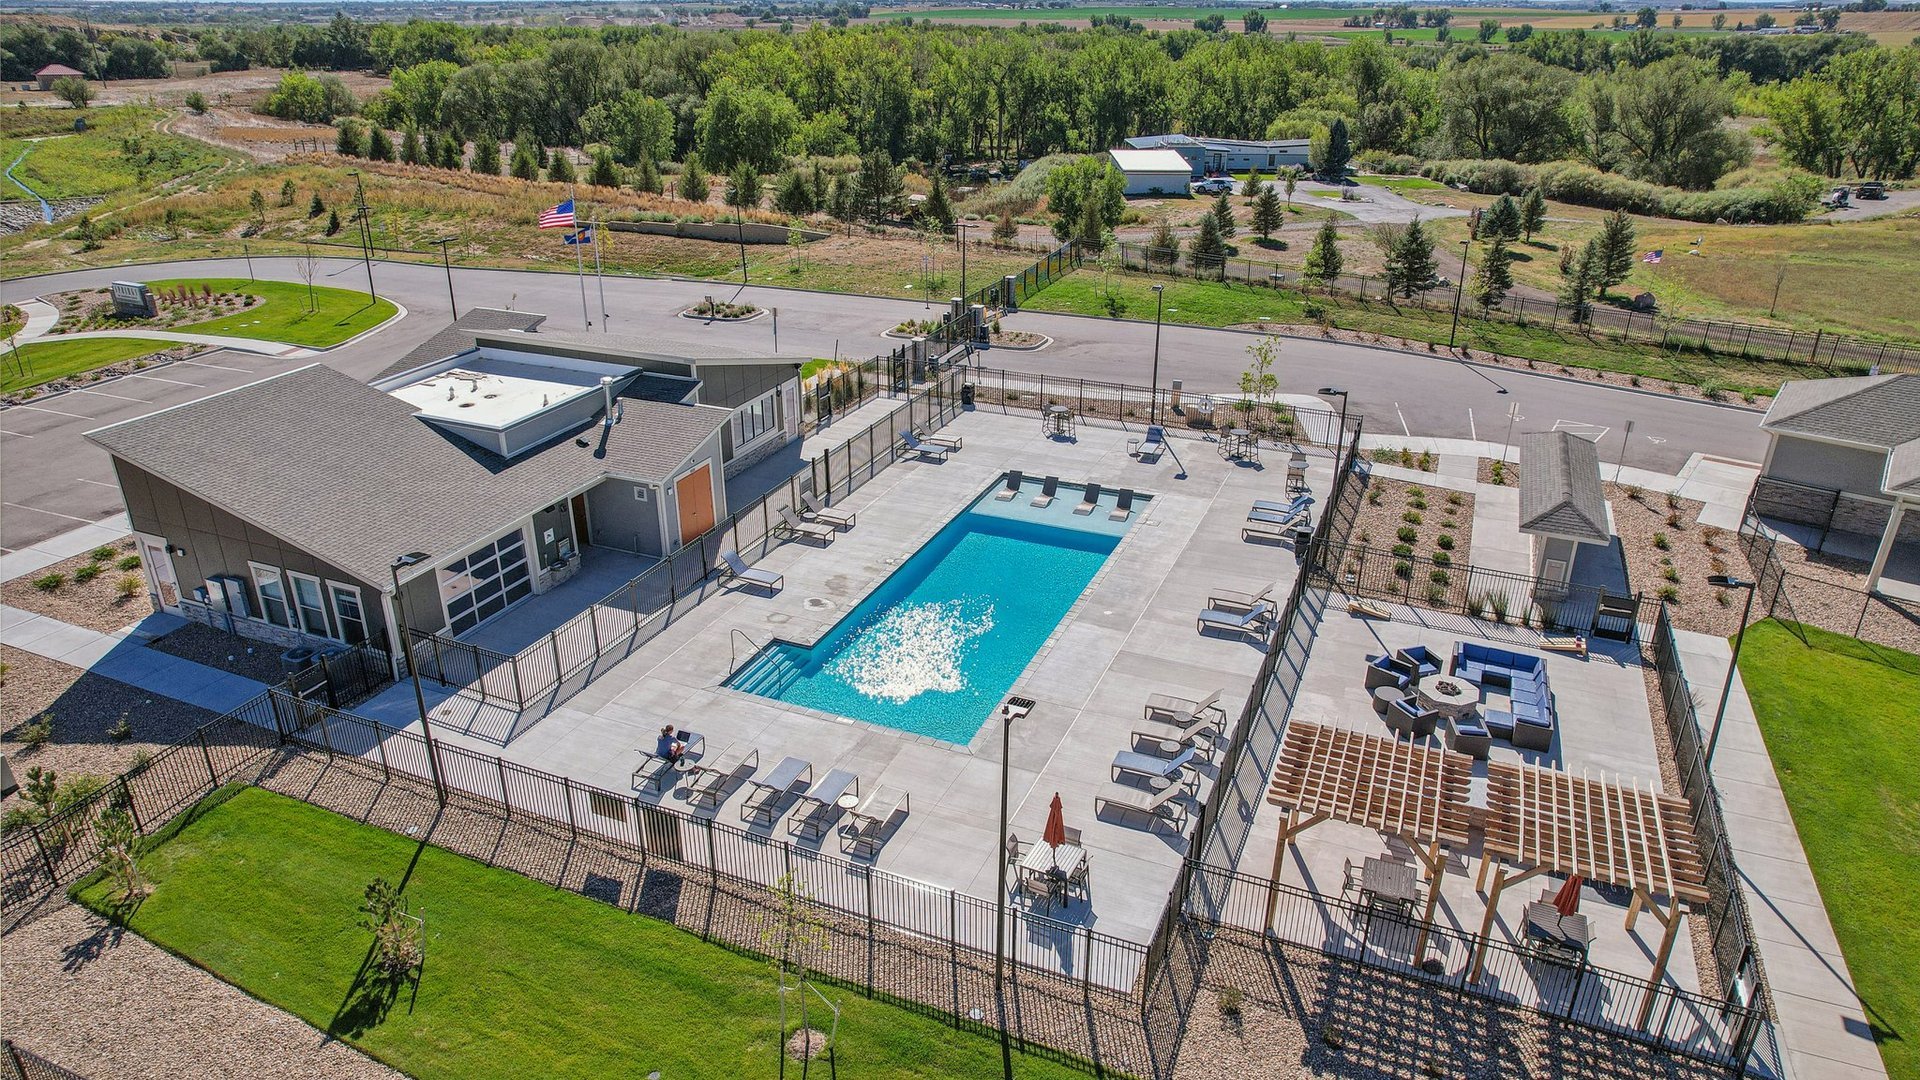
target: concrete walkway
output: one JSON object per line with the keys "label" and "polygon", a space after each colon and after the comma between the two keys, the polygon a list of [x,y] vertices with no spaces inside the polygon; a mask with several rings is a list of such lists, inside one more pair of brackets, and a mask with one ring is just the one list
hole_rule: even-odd
{"label": "concrete walkway", "polygon": [[128,516],[123,512],[90,524],[86,524],[33,545],[0,555],[0,582],[26,576],[68,558],[120,540],[132,532]]}
{"label": "concrete walkway", "polygon": [[57,309],[44,301],[35,298],[20,301],[15,304],[22,312],[25,317],[25,322],[21,329],[17,331],[12,340],[16,343],[23,343],[37,338],[49,332],[58,321],[59,313]]}
{"label": "concrete walkway", "polygon": [[0,605],[0,642],[4,644],[151,692],[219,713],[228,712],[267,689],[265,684],[146,647],[145,642],[185,625],[185,620],[166,615],[152,615],[138,625],[111,633],[95,631],[8,606]]}
{"label": "concrete walkway", "polygon": [[[1863,1080],[1888,1076],[1824,907],[1742,681],[1735,677],[1713,766],[1730,842],[1743,880],[1750,915],[1778,1015],[1777,1028],[1790,1080]],[[1702,723],[1710,723],[1732,655],[1729,641],[1684,630],[1674,633],[1691,693],[1704,707]]]}
{"label": "concrete walkway", "polygon": [[91,331],[49,336],[46,340],[57,341],[110,338],[148,339],[172,343],[197,344],[288,359],[295,359],[315,355],[315,350],[283,343],[250,338],[144,329]]}

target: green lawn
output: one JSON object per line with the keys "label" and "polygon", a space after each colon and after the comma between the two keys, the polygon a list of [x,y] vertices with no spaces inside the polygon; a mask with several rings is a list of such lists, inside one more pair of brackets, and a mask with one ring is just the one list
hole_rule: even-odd
{"label": "green lawn", "polygon": [[13,392],[60,378],[173,347],[171,343],[157,340],[125,338],[94,338],[67,341],[43,340],[20,345],[17,351],[9,347],[0,348],[0,392]]}
{"label": "green lawn", "polygon": [[1779,623],[1767,621],[1749,628],[1741,656],[1741,676],[1755,707],[1772,761],[1866,1014],[1879,1036],[1881,1054],[1892,1078],[1920,1078],[1920,926],[1913,919],[1915,897],[1920,895],[1920,731],[1916,731],[1916,701],[1920,701],[1920,658],[1807,627],[1810,647]]}
{"label": "green lawn", "polygon": [[[12,164],[23,150],[29,151],[12,175],[46,199],[111,193],[155,184],[220,164],[228,157],[209,144],[152,130],[166,114],[162,110],[140,106],[116,106],[83,110],[26,110],[37,123],[14,123],[0,129],[0,170]],[[72,123],[82,117],[88,122],[88,131],[72,132]],[[14,184],[4,184],[9,197],[18,197]]]}
{"label": "green lawn", "polygon": [[1442,190],[1449,190],[1445,184],[1427,178],[1414,176],[1386,176],[1364,175],[1357,178],[1361,183],[1384,188],[1401,193],[1417,191]]}
{"label": "green lawn", "polygon": [[[259,789],[247,788],[183,826],[141,860],[154,890],[127,919],[133,930],[252,994],[300,1017],[414,1077],[640,1077],[655,1069],[670,1078],[772,1076],[777,1072],[778,1011],[771,969],[762,962],[704,942],[690,933]],[[998,1073],[999,1042],[845,989],[822,987],[842,1007],[837,1066],[852,1078],[981,1076]],[[425,920],[426,960],[417,993],[403,992],[383,1017],[355,987],[371,938],[356,925],[364,886],[377,875],[404,884],[410,909]],[[1052,1078],[1081,1075],[1063,1064],[1023,1056],[1016,1066],[1021,1077]],[[82,902],[104,909],[107,885],[98,882],[80,891]]]}
{"label": "green lawn", "polygon": [[309,310],[306,284],[242,279],[169,279],[148,283],[157,290],[186,285],[198,290],[203,285],[217,292],[242,292],[264,297],[264,304],[232,316],[202,323],[169,326],[172,330],[260,339],[318,348],[335,346],[391,318],[398,311],[393,303],[382,298],[369,305],[365,292],[317,286],[312,290],[317,309]]}

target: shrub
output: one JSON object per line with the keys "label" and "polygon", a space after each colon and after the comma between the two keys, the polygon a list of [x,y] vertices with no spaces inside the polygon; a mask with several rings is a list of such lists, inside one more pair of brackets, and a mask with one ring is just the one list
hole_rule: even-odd
{"label": "shrub", "polygon": [[1451,557],[1446,551],[1440,551],[1434,553],[1431,557],[1431,562],[1437,566],[1451,566]]}
{"label": "shrub", "polygon": [[1683,520],[1679,512],[1673,511],[1668,514],[1665,520],[1667,525],[1672,528],[1679,529],[1683,527]]}
{"label": "shrub", "polygon": [[1655,532],[1652,537],[1652,543],[1655,548],[1664,551],[1669,550],[1671,545],[1666,533],[1662,532]]}
{"label": "shrub", "polygon": [[1675,567],[1670,565],[1663,568],[1661,573],[1661,577],[1668,582],[1678,583],[1680,579],[1679,570]]}
{"label": "shrub", "polygon": [[1669,584],[1660,587],[1657,594],[1660,599],[1667,602],[1678,603],[1679,599],[1679,591],[1676,586]]}
{"label": "shrub", "polygon": [[1418,530],[1410,526],[1402,526],[1397,531],[1396,535],[1403,543],[1412,543],[1418,538]]}
{"label": "shrub", "polygon": [[1417,511],[1410,510],[1402,514],[1402,520],[1411,525],[1420,525],[1423,521],[1423,515]]}
{"label": "shrub", "polygon": [[1447,594],[1446,588],[1439,584],[1429,585],[1426,594],[1426,598],[1430,604],[1439,605],[1445,601]]}
{"label": "shrub", "polygon": [[112,546],[108,545],[102,545],[92,550],[89,554],[89,558],[94,562],[101,562],[112,559],[117,554],[117,550]]}
{"label": "shrub", "polygon": [[1444,551],[1450,551],[1454,548],[1456,541],[1453,535],[1446,533],[1442,533],[1437,536],[1436,541],[1437,546]]}
{"label": "shrub", "polygon": [[33,579],[31,583],[35,589],[50,593],[56,591],[64,585],[67,579],[65,574],[58,572],[52,572]]}
{"label": "shrub", "polygon": [[1414,548],[1409,544],[1401,543],[1393,546],[1391,553],[1395,556],[1401,558],[1410,558],[1414,552]]}
{"label": "shrub", "polygon": [[123,599],[131,599],[144,590],[146,581],[138,574],[126,574],[119,579],[115,588],[116,594]]}
{"label": "shrub", "polygon": [[77,568],[73,574],[73,581],[77,584],[82,584],[90,581],[99,575],[103,569],[100,563],[88,563]]}
{"label": "shrub", "polygon": [[1395,576],[1404,580],[1411,578],[1412,566],[1410,562],[1406,560],[1400,560],[1395,562],[1394,571]]}
{"label": "shrub", "polygon": [[118,560],[115,564],[116,568],[122,571],[129,571],[141,569],[142,561],[140,555],[127,555]]}
{"label": "shrub", "polygon": [[1435,569],[1430,572],[1429,579],[1434,585],[1444,586],[1448,584],[1450,579],[1446,570],[1442,569]]}
{"label": "shrub", "polygon": [[1231,1017],[1237,1017],[1241,1015],[1243,1004],[1243,993],[1238,987],[1227,986],[1220,989],[1218,996],[1218,1004],[1220,1012],[1224,1015]]}
{"label": "shrub", "polygon": [[1502,486],[1506,485],[1505,466],[1503,462],[1497,460],[1492,463],[1490,470],[1490,478],[1492,483],[1496,485]]}
{"label": "shrub", "polygon": [[127,714],[123,713],[119,719],[107,729],[107,734],[114,742],[123,742],[132,736],[133,732]]}
{"label": "shrub", "polygon": [[1416,496],[1409,500],[1409,506],[1416,510],[1424,510],[1427,506],[1426,499]]}
{"label": "shrub", "polygon": [[1490,593],[1490,601],[1497,618],[1501,621],[1505,621],[1508,611],[1508,598],[1504,592]]}
{"label": "shrub", "polygon": [[13,733],[15,738],[24,745],[27,750],[36,750],[46,745],[52,738],[54,717],[50,711],[39,715],[20,725]]}

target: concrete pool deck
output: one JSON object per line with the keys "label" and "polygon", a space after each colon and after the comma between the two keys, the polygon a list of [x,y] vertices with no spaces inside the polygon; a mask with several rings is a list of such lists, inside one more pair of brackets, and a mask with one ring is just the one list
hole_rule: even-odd
{"label": "concrete pool deck", "polygon": [[[1150,831],[1138,820],[1095,816],[1115,752],[1131,748],[1146,696],[1159,692],[1197,699],[1224,687],[1222,703],[1236,719],[1264,655],[1256,639],[1197,634],[1193,621],[1213,589],[1256,591],[1275,581],[1283,599],[1296,573],[1295,554],[1285,542],[1241,540],[1240,526],[1253,498],[1284,498],[1287,453],[1268,449],[1263,466],[1224,460],[1210,441],[1177,438],[1153,465],[1131,459],[1126,444],[1137,432],[1086,426],[1072,442],[1043,437],[1035,418],[972,412],[942,430],[966,443],[945,462],[903,460],[841,504],[858,513],[858,525],[824,546],[792,541],[777,547],[758,565],[786,575],[780,593],[726,589],[697,606],[507,746],[436,728],[436,738],[595,786],[738,825],[747,786],[739,784],[720,807],[694,810],[681,787],[634,789],[631,774],[665,722],[701,734],[708,761],[730,749],[757,750],[761,777],[788,755],[811,761],[815,781],[837,767],[858,773],[862,793],[892,785],[909,793],[911,807],[880,848],[873,865],[898,875],[991,900],[1002,847],[997,835],[1002,726],[990,720],[965,747],[839,718],[727,688],[720,684],[772,637],[809,642],[832,625],[1007,469],[1151,494],[1121,543],[1011,689],[1038,704],[1011,732],[1010,829],[1025,841],[1037,840],[1056,792],[1090,855],[1090,900],[1048,914],[1136,943],[1150,940],[1188,841],[1163,824]],[[1310,451],[1309,484],[1323,500],[1331,482],[1331,454]],[[795,843],[839,854],[837,835]],[[1216,771],[1208,764],[1189,809],[1196,811]],[[784,839],[786,827],[754,829]]]}

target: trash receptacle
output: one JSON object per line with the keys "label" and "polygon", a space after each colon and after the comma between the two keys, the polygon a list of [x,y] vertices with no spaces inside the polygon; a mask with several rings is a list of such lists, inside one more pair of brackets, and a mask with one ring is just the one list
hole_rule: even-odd
{"label": "trash receptacle", "polygon": [[313,665],[317,654],[316,650],[307,646],[296,646],[284,652],[280,658],[281,667],[284,674],[290,675],[298,673]]}
{"label": "trash receptacle", "polygon": [[961,387],[961,402],[964,407],[972,407],[975,403],[975,389],[974,384],[967,383],[963,383]]}

